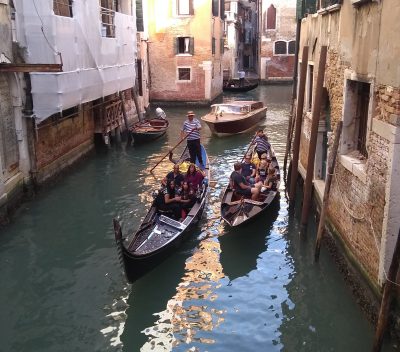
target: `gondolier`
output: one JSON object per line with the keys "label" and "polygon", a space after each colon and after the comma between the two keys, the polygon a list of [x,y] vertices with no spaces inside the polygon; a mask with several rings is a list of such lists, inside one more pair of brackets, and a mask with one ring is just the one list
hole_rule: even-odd
{"label": "gondolier", "polygon": [[197,158],[202,168],[204,168],[204,165],[202,157],[200,142],[200,135],[201,125],[198,119],[194,117],[195,115],[193,111],[189,111],[187,114],[187,119],[184,121],[181,132],[181,139],[187,137],[187,144],[189,151],[191,163],[196,163],[196,158]]}
{"label": "gondolier", "polygon": [[262,156],[265,152],[268,156],[270,153],[271,146],[270,144],[267,137],[264,133],[263,129],[259,129],[256,134],[256,136],[253,143],[255,144],[255,150],[257,153],[259,159],[261,160]]}

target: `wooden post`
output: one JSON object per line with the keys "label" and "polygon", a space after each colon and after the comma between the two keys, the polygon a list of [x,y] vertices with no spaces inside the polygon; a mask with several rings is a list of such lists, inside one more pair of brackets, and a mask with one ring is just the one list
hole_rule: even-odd
{"label": "wooden post", "polygon": [[308,152],[308,159],[305,183],[304,184],[304,190],[301,220],[301,234],[304,234],[307,226],[311,198],[312,188],[312,183],[314,176],[314,169],[315,155],[320,114],[324,79],[327,50],[327,46],[322,46],[321,49],[318,67],[318,73],[315,91],[315,97],[312,109],[312,122],[309,147]]}
{"label": "wooden post", "polygon": [[342,128],[342,121],[339,121],[336,129],[334,142],[330,156],[330,158],[326,180],[321,213],[319,222],[317,235],[315,249],[314,257],[315,261],[319,260],[320,249],[322,237],[323,237],[325,221],[326,212],[328,207],[330,190],[333,174],[335,167],[336,160]]}
{"label": "wooden post", "polygon": [[137,90],[136,86],[131,88],[133,89],[132,90],[133,98],[136,110],[138,116],[138,120],[141,121],[143,120],[143,118],[142,114],[140,110],[140,106],[139,106]]}
{"label": "wooden post", "polygon": [[302,119],[304,103],[305,89],[308,55],[308,46],[303,46],[302,60],[300,74],[299,87],[295,119],[295,135],[293,143],[293,154],[291,172],[290,188],[289,197],[290,203],[293,203],[295,199],[297,178],[298,170],[299,152],[301,131]]}
{"label": "wooden post", "polygon": [[121,102],[121,104],[122,112],[126,129],[129,135],[129,127],[127,117],[125,105],[125,102],[123,93],[120,90],[119,95]]}
{"label": "wooden post", "polygon": [[395,247],[391,263],[388,274],[387,279],[384,285],[384,290],[382,298],[378,320],[374,340],[372,351],[375,352],[379,352],[382,346],[384,335],[386,329],[389,316],[389,312],[392,298],[392,292],[394,287],[397,274],[399,268],[400,258],[400,230],[397,238]]}
{"label": "wooden post", "polygon": [[293,128],[293,122],[294,118],[293,114],[294,108],[294,97],[292,100],[291,110],[289,115],[288,128],[287,135],[286,148],[285,152],[283,169],[284,173],[284,181],[287,182],[286,173],[287,175],[287,160],[290,154],[292,138]]}

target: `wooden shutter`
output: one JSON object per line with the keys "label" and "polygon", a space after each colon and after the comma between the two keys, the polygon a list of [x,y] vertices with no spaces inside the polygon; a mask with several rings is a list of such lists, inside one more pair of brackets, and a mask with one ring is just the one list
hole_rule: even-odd
{"label": "wooden shutter", "polygon": [[193,2],[193,0],[188,0],[189,2],[189,13],[190,15],[194,15]]}
{"label": "wooden shutter", "polygon": [[194,37],[190,37],[190,41],[189,50],[191,55],[194,55]]}

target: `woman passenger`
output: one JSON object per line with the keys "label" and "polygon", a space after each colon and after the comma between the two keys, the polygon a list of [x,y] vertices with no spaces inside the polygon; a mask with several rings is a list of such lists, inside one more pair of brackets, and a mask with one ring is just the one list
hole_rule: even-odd
{"label": "woman passenger", "polygon": [[196,168],[195,164],[191,163],[189,166],[185,179],[188,183],[191,188],[196,192],[203,180],[205,175],[202,171],[196,170]]}
{"label": "woman passenger", "polygon": [[158,209],[164,211],[171,211],[175,220],[179,220],[181,213],[181,207],[180,205],[181,197],[176,194],[175,184],[175,180],[169,180],[166,187],[162,189],[156,199],[156,204]]}
{"label": "woman passenger", "polygon": [[181,216],[183,220],[195,203],[196,201],[196,196],[194,190],[189,185],[187,181],[183,181],[182,183],[181,196]]}

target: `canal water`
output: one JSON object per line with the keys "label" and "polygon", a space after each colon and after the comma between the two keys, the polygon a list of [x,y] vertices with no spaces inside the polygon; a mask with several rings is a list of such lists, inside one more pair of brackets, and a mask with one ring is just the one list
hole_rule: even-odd
{"label": "canal water", "polygon": [[[101,148],[54,184],[41,190],[37,197],[21,207],[10,225],[1,230],[0,243],[0,352],[35,351],[216,351],[370,351],[373,337],[373,328],[366,319],[327,252],[322,249],[319,265],[313,264],[313,247],[315,236],[315,224],[311,223],[307,241],[299,239],[297,218],[289,216],[283,183],[279,201],[264,217],[238,230],[230,230],[219,218],[219,199],[235,161],[242,159],[253,133],[223,138],[213,137],[204,124],[202,139],[212,163],[212,187],[207,208],[201,223],[179,250],[154,270],[133,285],[127,284],[121,270],[114,241],[112,218],[120,216],[125,232],[133,231],[142,219],[151,200],[150,190],[158,185],[168,166],[165,162],[155,169],[155,178],[148,172],[179,140],[179,130],[185,117],[186,108],[165,108],[171,124],[167,135],[156,142],[144,145]],[[267,118],[263,123],[282,166],[284,156],[291,86],[261,86],[236,98],[263,100],[268,106]],[[398,349],[393,341],[386,341],[384,352]],[[207,112],[208,108],[193,108],[199,117]],[[234,98],[226,94],[223,99]]]}

